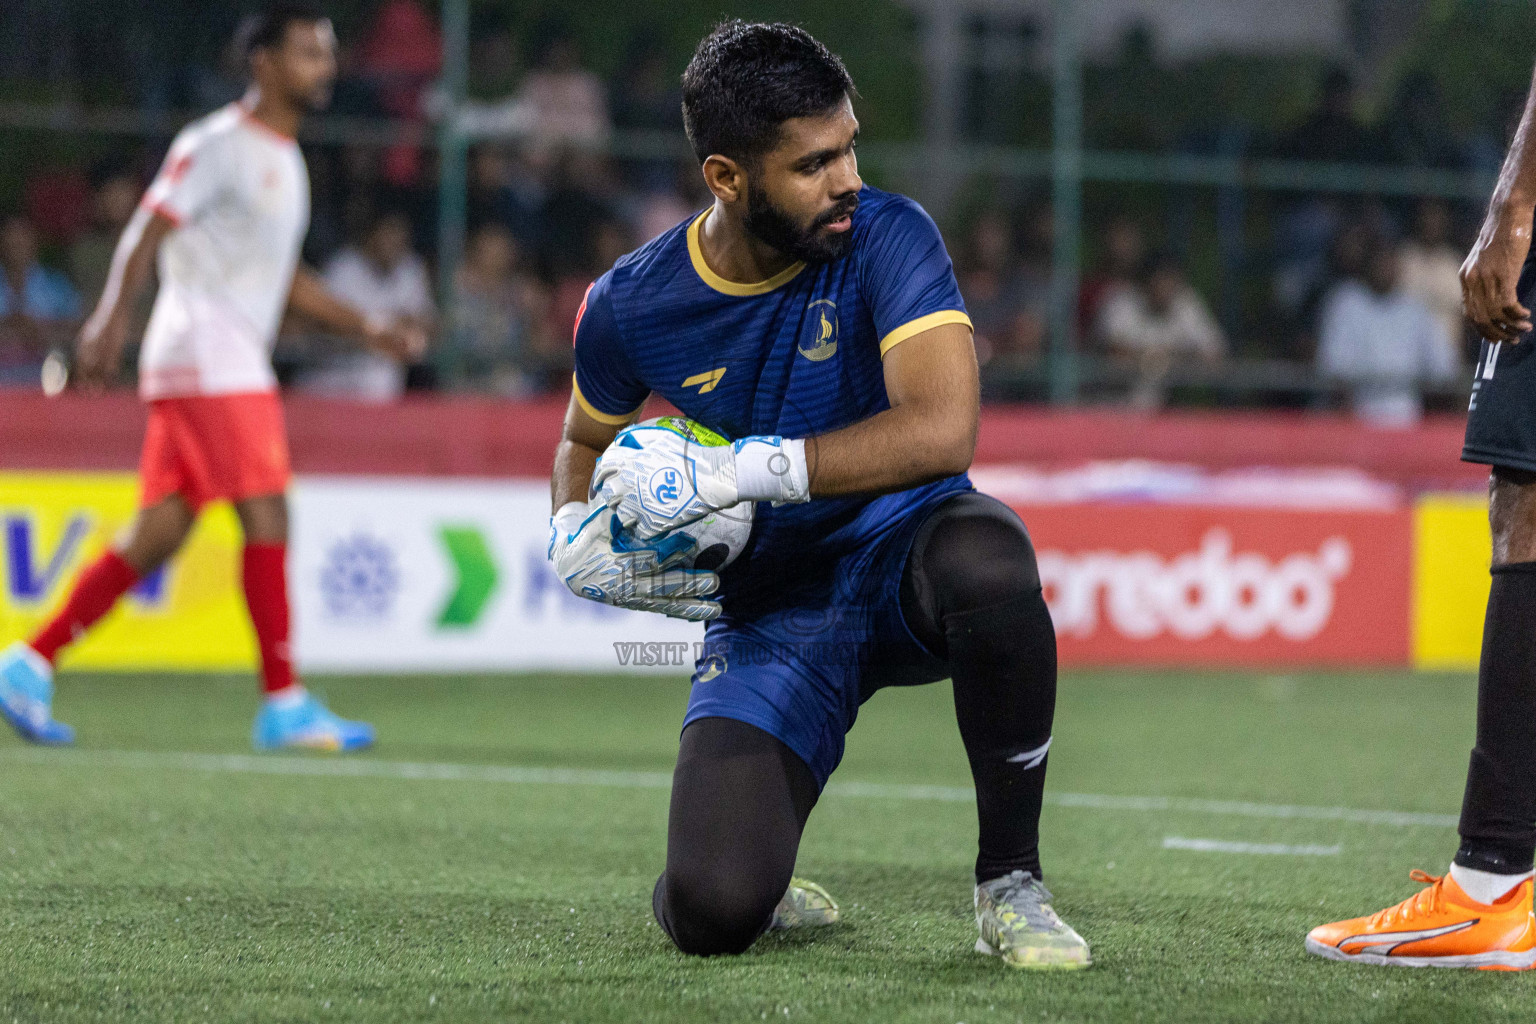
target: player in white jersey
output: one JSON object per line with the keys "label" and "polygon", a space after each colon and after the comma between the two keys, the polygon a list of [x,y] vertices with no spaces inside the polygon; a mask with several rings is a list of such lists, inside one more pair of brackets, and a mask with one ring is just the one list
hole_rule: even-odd
{"label": "player in white jersey", "polygon": [[158,249],[160,289],[144,338],[140,359],[140,391],[145,400],[182,396],[270,392],[276,386],[270,362],[271,346],[287,303],[309,217],[308,174],[297,142],[265,125],[246,102],[235,102],[188,126],[175,140],[161,170],[143,199],[144,217],[159,217],[173,226]]}
{"label": "player in white jersey", "polygon": [[372,726],[338,718],[296,681],[289,650],[290,620],[286,576],[288,448],[270,355],[282,316],[289,309],[395,358],[413,358],[426,347],[421,332],[374,322],[335,298],[297,261],[309,218],[309,177],[294,135],[305,113],[326,105],[336,73],[335,42],[330,22],[318,10],[299,4],[279,4],[245,26],[252,86],[245,97],[182,131],[119,243],[104,296],[81,332],[76,355],[76,378],[87,384],[110,378],[119,363],[134,305],[157,258],[160,288],[140,353],[140,392],[151,408],[141,463],[140,513],[121,541],[83,572],[62,609],[34,638],[0,653],[0,711],[27,740],[56,744],[72,742],[73,730],[52,718],[52,674],[56,654],[103,616],[135,583],[167,561],[185,541],[203,504],[219,498],[232,501],[244,531],[243,587],[259,647],[265,696],[252,731],[258,749],[300,746],[342,751],[372,745]]}

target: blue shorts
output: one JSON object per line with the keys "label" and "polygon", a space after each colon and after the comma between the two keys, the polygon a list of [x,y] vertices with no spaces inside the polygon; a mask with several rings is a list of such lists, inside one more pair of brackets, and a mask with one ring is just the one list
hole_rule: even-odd
{"label": "blue shorts", "polygon": [[957,493],[950,490],[916,506],[872,542],[845,555],[825,572],[809,572],[790,600],[755,611],[750,620],[724,615],[709,624],[693,678],[684,727],[701,718],[724,717],[757,726],[782,741],[810,767],[822,787],[844,755],[845,739],[862,703],[884,686],[925,684],[949,677],[947,665],[921,645],[908,628],[900,608],[901,583],[913,539],[929,513]]}

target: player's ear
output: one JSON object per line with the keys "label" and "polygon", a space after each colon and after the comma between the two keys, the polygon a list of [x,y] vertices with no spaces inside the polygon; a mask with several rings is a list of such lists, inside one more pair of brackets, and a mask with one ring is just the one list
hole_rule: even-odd
{"label": "player's ear", "polygon": [[745,173],[740,164],[729,158],[717,154],[709,156],[705,161],[702,168],[705,183],[715,197],[727,204],[733,204],[744,198],[746,193]]}

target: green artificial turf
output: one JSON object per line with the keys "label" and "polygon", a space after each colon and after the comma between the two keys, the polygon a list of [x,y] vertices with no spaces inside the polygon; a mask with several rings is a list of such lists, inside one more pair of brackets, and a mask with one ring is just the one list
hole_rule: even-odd
{"label": "green artificial turf", "polygon": [[[769,936],[742,957],[700,961],[676,954],[650,918],[649,894],[664,853],[667,780],[686,692],[677,679],[551,676],[314,680],[337,709],[378,724],[379,750],[354,760],[250,755],[251,682],[244,678],[64,676],[56,712],[80,731],[78,748],[44,752],[0,736],[0,1021],[967,1021],[1525,1021],[1536,1004],[1536,975],[1370,969],[1306,957],[1300,941],[1310,925],[1379,908],[1412,892],[1408,869],[1443,870],[1455,844],[1453,827],[1472,730],[1474,682],[1464,676],[1091,673],[1063,677],[1044,826],[1045,867],[1060,913],[1093,943],[1096,966],[1078,974],[1014,973],[972,952],[971,881],[975,820],[947,685],[882,693],[865,708],[835,782],[810,820],[798,868],[841,898],[846,922],[835,929]],[[1166,838],[1340,848],[1331,856],[1264,855],[1164,849]],[[1379,822],[1279,806],[1413,811],[1434,817]],[[1083,795],[1173,799],[1104,802]]]}

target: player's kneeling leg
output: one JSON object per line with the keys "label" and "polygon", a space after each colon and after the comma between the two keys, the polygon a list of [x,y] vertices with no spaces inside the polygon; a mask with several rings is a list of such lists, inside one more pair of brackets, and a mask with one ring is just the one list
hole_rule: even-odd
{"label": "player's kneeling leg", "polygon": [[950,665],[958,722],[975,782],[979,825],[976,905],[980,951],[997,954],[1016,967],[1071,969],[1090,963],[1087,943],[1056,916],[1040,878],[1038,827],[1055,704],[1057,663],[1054,630],[1043,595],[1034,550],[1022,522],[1008,507],[981,494],[968,493],[947,501],[931,514],[914,538],[901,588],[902,612],[915,636]]}
{"label": "player's kneeling leg", "polygon": [[1033,546],[1019,517],[999,501],[975,492],[950,499],[933,512],[915,537],[902,587],[903,614],[919,639],[950,664],[958,722],[977,787],[981,828],[977,878],[980,883],[1020,869],[1040,878],[1036,831],[1056,696],[1056,652],[1054,631],[1042,592]]}
{"label": "player's kneeling leg", "polygon": [[706,718],[693,722],[683,733],[673,785],[668,834],[667,865],[653,892],[653,907],[658,922],[683,953],[702,956],[742,953],[767,929],[791,879],[801,831],[819,792],[809,768],[783,743],[759,728],[730,719]]}

